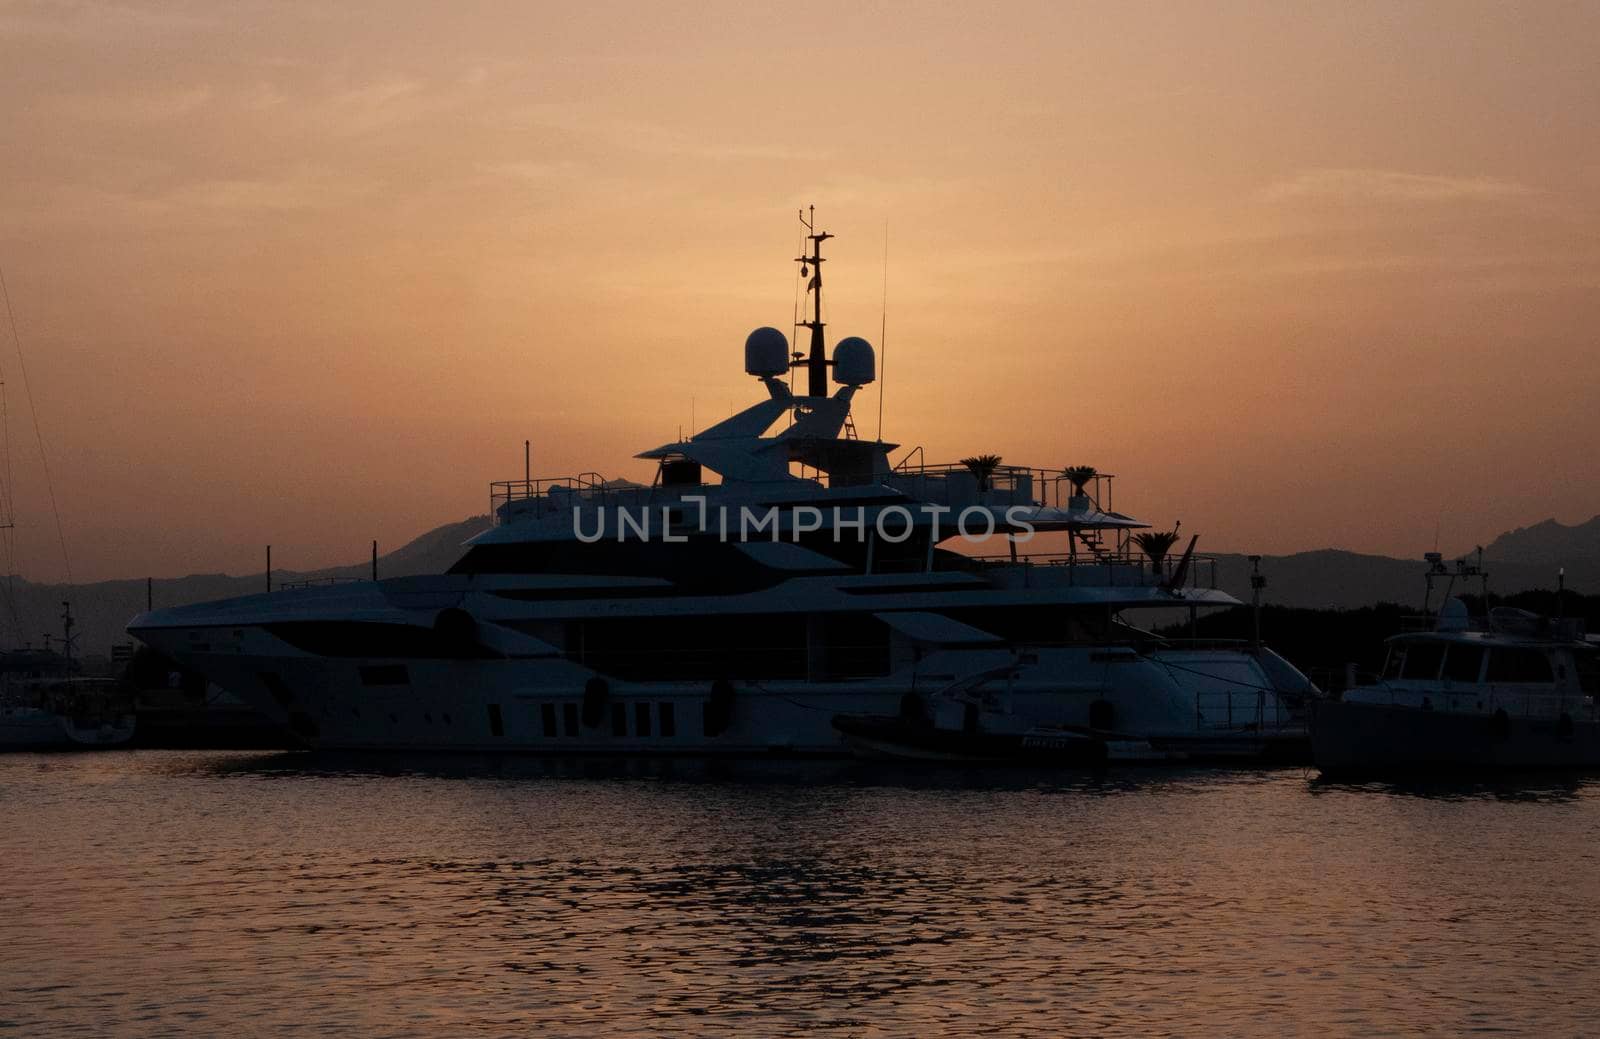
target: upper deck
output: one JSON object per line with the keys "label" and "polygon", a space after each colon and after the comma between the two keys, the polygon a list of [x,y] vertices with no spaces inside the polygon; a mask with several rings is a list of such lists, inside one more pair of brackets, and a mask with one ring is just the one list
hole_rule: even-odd
{"label": "upper deck", "polygon": [[1068,470],[1003,464],[981,473],[962,463],[902,464],[869,480],[836,477],[816,470],[802,469],[800,475],[775,481],[709,483],[702,481],[698,465],[666,459],[652,485],[606,479],[597,473],[498,481],[490,484],[490,510],[496,525],[558,516],[570,520],[573,509],[643,509],[680,504],[685,498],[702,498],[728,504],[832,505],[841,500],[868,500],[874,488],[891,491],[909,503],[956,511],[975,506],[1001,511],[1014,507],[1052,510],[1077,518],[1073,525],[1085,529],[1133,528],[1145,525],[1112,509],[1113,474],[1097,474],[1079,483]]}

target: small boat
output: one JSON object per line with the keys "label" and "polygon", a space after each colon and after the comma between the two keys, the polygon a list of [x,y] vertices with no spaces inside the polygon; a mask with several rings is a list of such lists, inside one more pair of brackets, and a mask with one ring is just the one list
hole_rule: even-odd
{"label": "small boat", "polygon": [[0,750],[90,749],[123,746],[133,738],[136,724],[130,697],[115,678],[60,678],[27,681],[10,687],[0,699]]}
{"label": "small boat", "polygon": [[[1341,777],[1423,772],[1600,768],[1600,639],[1585,634],[1578,619],[1543,616],[1502,606],[1474,619],[1461,599],[1449,598],[1430,628],[1391,636],[1382,678],[1312,705],[1311,734],[1314,762],[1325,776]],[[1453,575],[1430,553],[1430,587],[1433,576],[1483,577],[1480,566],[1459,562]]]}

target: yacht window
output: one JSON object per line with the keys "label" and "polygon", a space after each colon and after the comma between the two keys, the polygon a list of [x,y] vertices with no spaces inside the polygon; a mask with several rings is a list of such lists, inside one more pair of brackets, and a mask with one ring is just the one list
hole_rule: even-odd
{"label": "yacht window", "polygon": [[670,738],[676,736],[675,719],[675,705],[669,701],[659,704],[659,730],[662,737]]}
{"label": "yacht window", "polygon": [[1388,679],[1400,678],[1401,669],[1406,655],[1406,645],[1394,645],[1390,647],[1382,677]]}
{"label": "yacht window", "polygon": [[503,720],[500,704],[489,704],[486,708],[492,736],[501,738],[504,734]]}
{"label": "yacht window", "polygon": [[1444,653],[1444,645],[1437,643],[1416,643],[1407,648],[1401,672],[1402,679],[1425,680],[1433,680],[1437,678]]}
{"label": "yacht window", "polygon": [[541,707],[541,720],[543,735],[548,738],[558,736],[556,709],[554,703],[543,703]]}
{"label": "yacht window", "polygon": [[1549,660],[1544,652],[1532,649],[1506,649],[1496,648],[1490,651],[1486,680],[1492,683],[1552,683],[1553,675]]}
{"label": "yacht window", "polygon": [[577,704],[568,702],[562,705],[563,713],[564,732],[566,736],[571,737],[579,735],[579,713]]}
{"label": "yacht window", "polygon": [[612,703],[612,731],[614,736],[623,737],[627,736],[627,720],[625,704],[620,703]]}
{"label": "yacht window", "polygon": [[635,706],[635,728],[637,736],[645,737],[651,734],[651,704],[647,702],[638,702]]}
{"label": "yacht window", "polygon": [[1600,655],[1589,653],[1578,653],[1576,657],[1576,668],[1580,689],[1585,693],[1592,695],[1600,695]]}
{"label": "yacht window", "polygon": [[1448,649],[1445,659],[1443,677],[1454,682],[1475,683],[1479,680],[1483,658],[1483,647],[1474,645],[1452,644]]}

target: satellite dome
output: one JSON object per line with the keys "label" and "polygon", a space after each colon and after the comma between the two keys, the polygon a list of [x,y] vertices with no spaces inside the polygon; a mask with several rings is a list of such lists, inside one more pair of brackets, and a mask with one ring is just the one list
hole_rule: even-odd
{"label": "satellite dome", "polygon": [[861,337],[846,337],[836,344],[833,355],[834,380],[842,385],[858,386],[873,382],[875,378],[875,353],[870,343]]}
{"label": "satellite dome", "polygon": [[770,327],[761,327],[750,333],[745,342],[745,369],[748,374],[762,378],[778,376],[788,372],[790,365],[789,358],[790,354],[788,339],[780,330]]}

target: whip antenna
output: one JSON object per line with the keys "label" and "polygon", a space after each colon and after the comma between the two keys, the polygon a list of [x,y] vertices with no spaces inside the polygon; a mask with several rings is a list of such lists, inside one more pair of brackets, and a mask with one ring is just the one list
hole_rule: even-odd
{"label": "whip antenna", "polygon": [[886,376],[886,316],[887,294],[887,268],[889,236],[888,231],[888,222],[886,218],[884,236],[881,316],[879,346],[879,373],[878,384],[879,388],[877,441],[882,442],[884,384]]}

